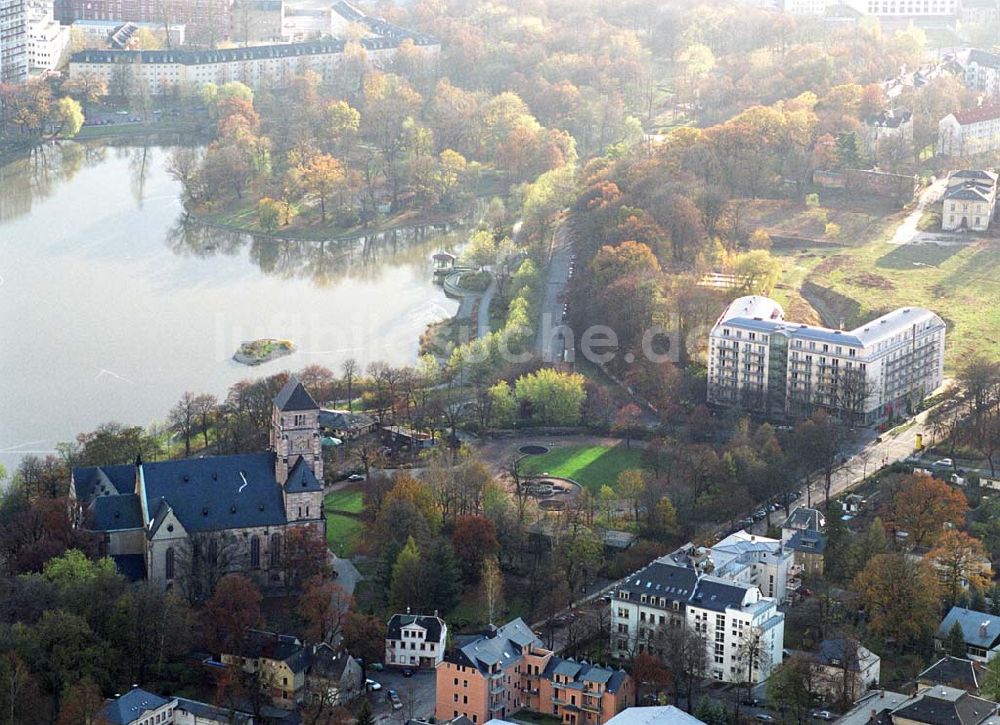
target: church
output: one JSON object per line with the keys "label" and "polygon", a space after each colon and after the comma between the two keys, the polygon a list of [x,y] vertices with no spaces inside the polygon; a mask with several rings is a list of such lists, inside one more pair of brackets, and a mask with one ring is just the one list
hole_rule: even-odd
{"label": "church", "polygon": [[182,562],[194,559],[202,543],[214,550],[225,541],[227,569],[247,574],[262,584],[281,581],[282,544],[286,534],[295,527],[312,526],[325,536],[325,520],[323,516],[323,466],[318,405],[298,381],[291,378],[274,399],[268,452],[150,462],[137,459],[134,464],[74,468],[68,495],[76,522],[98,535],[100,553],[113,558],[122,573],[133,579],[145,579],[169,588],[182,576]]}

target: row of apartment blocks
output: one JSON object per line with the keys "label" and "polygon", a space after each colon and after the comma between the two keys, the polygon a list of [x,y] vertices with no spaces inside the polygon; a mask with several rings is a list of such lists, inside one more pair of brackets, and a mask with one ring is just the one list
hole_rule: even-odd
{"label": "row of apartment blocks", "polygon": [[[131,74],[134,81],[143,84],[151,94],[165,93],[175,88],[192,87],[198,88],[210,83],[220,84],[237,81],[255,89],[281,86],[289,79],[308,70],[315,72],[326,82],[332,82],[343,62],[345,41],[338,39],[309,42],[277,44],[239,48],[197,51],[187,50],[134,51],[126,50],[85,50],[72,55],[70,63],[70,77],[91,73],[103,79],[113,89],[123,73]],[[364,38],[359,41],[373,64],[382,66],[391,60],[401,42],[393,38]],[[435,39],[421,37],[413,42],[433,57],[440,53],[440,46]]]}
{"label": "row of apartment blocks", "polygon": [[708,361],[708,402],[717,406],[738,407],[773,417],[799,417],[821,408],[855,424],[872,424],[909,410],[942,384],[946,325],[938,315],[924,308],[899,308],[853,330],[843,331],[784,321],[784,311],[776,301],[760,296],[745,296],[732,301],[710,331]]}

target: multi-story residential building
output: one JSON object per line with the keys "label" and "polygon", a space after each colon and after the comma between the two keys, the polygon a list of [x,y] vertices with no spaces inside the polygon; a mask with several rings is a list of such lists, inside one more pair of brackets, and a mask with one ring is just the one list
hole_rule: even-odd
{"label": "multi-story residential building", "polygon": [[394,614],[388,622],[385,643],[385,656],[384,661],[387,666],[412,667],[434,667],[442,661],[446,647],[447,635],[447,624],[437,616],[407,614]]}
{"label": "multi-story residential building", "polygon": [[843,4],[847,5],[864,15],[877,17],[881,19],[906,18],[953,18],[957,16],[959,7],[959,0],[843,0]]}
{"label": "multi-story residential building", "polygon": [[29,10],[28,35],[28,64],[30,70],[43,72],[57,69],[68,52],[71,40],[69,27],[60,24],[54,19],[51,3],[32,4]]}
{"label": "multi-story residential building", "polygon": [[955,112],[949,115],[939,121],[937,148],[937,154],[944,156],[971,156],[1000,149],[1000,105],[989,105]]}
{"label": "multi-story residential building", "polygon": [[789,572],[793,564],[793,552],[780,541],[739,530],[707,548],[687,544],[668,556],[669,560],[678,565],[691,566],[702,572],[737,583],[757,586],[763,595],[783,602],[787,600]]}
{"label": "multi-story residential building", "polygon": [[992,172],[980,170],[963,170],[954,172],[949,176],[948,185],[943,198],[942,213],[942,229],[946,231],[964,230],[977,231],[986,231],[993,220],[996,202],[998,175]]}
{"label": "multi-story residential building", "polygon": [[483,725],[492,719],[500,720],[522,709],[554,716],[568,725],[602,725],[635,702],[634,684],[628,674],[623,671],[558,657],[543,647],[541,640],[518,618],[469,641],[447,654],[436,670],[436,717],[439,722],[464,717],[479,725]]}
{"label": "multi-story residential building", "polygon": [[911,410],[913,406],[942,384],[946,324],[938,315],[924,308],[899,308],[848,332],[786,321],[780,304],[766,297],[747,296],[732,301],[710,331],[708,359],[708,400],[711,405],[741,408],[777,418],[805,416],[815,409],[824,409],[855,424],[872,424]]}
{"label": "multi-story residential building", "polygon": [[162,697],[137,687],[126,693],[106,701],[99,712],[95,721],[104,725],[253,725],[254,720],[253,715],[229,708],[216,706],[201,702],[179,697]]}
{"label": "multi-story residential building", "polygon": [[99,20],[120,22],[143,22],[154,23],[161,27],[177,24],[187,24],[193,34],[202,35],[201,40],[219,42],[230,36],[232,24],[232,0],[187,0],[183,2],[172,3],[161,0],[55,0],[55,16],[61,23],[70,24],[79,20]]}
{"label": "multi-story residential building", "polygon": [[958,19],[960,26],[965,29],[983,27],[1000,21],[1000,2],[996,0],[961,0]]}
{"label": "multi-story residential building", "polygon": [[707,649],[710,675],[715,679],[727,682],[762,682],[782,660],[784,614],[778,610],[776,599],[764,597],[755,585],[737,583],[699,572],[696,568],[677,564],[665,556],[626,578],[611,594],[611,651],[618,658],[629,658],[639,653],[648,652],[661,657],[665,653],[670,629],[685,626],[703,638]]}
{"label": "multi-story residential building", "polygon": [[812,685],[815,692],[825,694],[833,701],[844,701],[853,702],[869,689],[877,686],[880,678],[880,657],[855,640],[842,638],[825,640],[821,643],[817,652],[812,653],[813,675]]}
{"label": "multi-story residential building", "polygon": [[222,652],[221,661],[226,665],[257,675],[262,692],[278,707],[292,710],[304,702],[307,669],[310,662],[310,652],[297,637],[250,629],[244,641],[235,652]]}
{"label": "multi-story residential building", "polygon": [[990,97],[1000,97],[1000,54],[990,52],[978,49],[972,49],[965,64],[964,81],[967,88]]}
{"label": "multi-story residential building", "polygon": [[26,82],[28,77],[28,21],[26,0],[0,0],[0,84],[16,84]]}
{"label": "multi-story residential building", "polygon": [[[102,78],[112,91],[127,78],[128,83],[143,83],[151,94],[165,93],[176,87],[200,87],[210,83],[219,84],[237,81],[256,89],[281,86],[291,78],[308,70],[316,72],[324,82],[333,82],[343,61],[344,41],[333,39],[310,42],[280,44],[201,51],[185,50],[132,51],[128,50],[86,50],[73,54],[70,61],[70,76],[90,73]],[[392,59],[401,41],[387,38],[362,38],[359,42],[375,65],[384,65]],[[414,42],[431,56],[441,51],[437,41],[421,36]]]}

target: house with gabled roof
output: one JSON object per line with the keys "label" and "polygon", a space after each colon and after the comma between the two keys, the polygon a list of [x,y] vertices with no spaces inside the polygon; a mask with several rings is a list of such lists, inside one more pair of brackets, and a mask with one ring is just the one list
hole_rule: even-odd
{"label": "house with gabled roof", "polygon": [[134,464],[74,468],[69,491],[71,514],[78,525],[97,534],[101,553],[113,557],[123,572],[133,578],[145,578],[166,587],[174,586],[183,576],[182,563],[192,566],[199,561],[248,574],[263,584],[282,580],[281,562],[283,539],[292,528],[310,527],[325,538],[325,520],[322,513],[323,465],[319,425],[319,407],[298,380],[290,379],[273,401],[269,448],[266,452],[149,462],[137,457]]}
{"label": "house with gabled roof", "polygon": [[980,694],[980,688],[985,670],[983,664],[967,658],[962,658],[946,655],[920,673],[917,678],[918,688],[925,688],[942,685],[961,689],[975,695]]}
{"label": "house with gabled roof", "polygon": [[942,231],[986,231],[992,222],[995,212],[998,174],[982,170],[963,170],[953,172],[948,179],[948,185],[943,197],[942,216]]}
{"label": "house with gabled roof", "polygon": [[967,657],[974,661],[986,663],[993,659],[1000,650],[1000,617],[986,613],[957,606],[953,606],[942,621],[935,635],[935,647],[942,651],[952,630],[957,623],[962,631],[967,650]]}
{"label": "house with gabled roof", "polygon": [[940,120],[938,129],[937,154],[941,156],[971,156],[995,150],[1000,147],[1000,105],[985,105],[957,111]]}
{"label": "house with gabled roof", "polygon": [[385,665],[390,666],[417,668],[433,668],[443,660],[446,647],[448,629],[446,624],[438,615],[415,615],[408,611],[404,614],[396,613],[388,620],[385,642]]}

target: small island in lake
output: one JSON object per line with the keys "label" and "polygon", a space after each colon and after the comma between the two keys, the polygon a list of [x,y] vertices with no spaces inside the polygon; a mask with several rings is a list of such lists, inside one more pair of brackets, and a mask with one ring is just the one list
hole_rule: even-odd
{"label": "small island in lake", "polygon": [[290,340],[285,340],[265,338],[252,341],[243,342],[232,358],[242,364],[254,366],[267,362],[292,353],[296,348]]}

